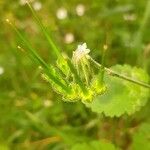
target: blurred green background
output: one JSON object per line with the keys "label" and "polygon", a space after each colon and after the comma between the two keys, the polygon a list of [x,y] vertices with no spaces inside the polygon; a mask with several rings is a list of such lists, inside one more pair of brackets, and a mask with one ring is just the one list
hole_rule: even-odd
{"label": "blurred green background", "polygon": [[[55,63],[56,60],[48,44],[34,20],[32,14],[24,0],[0,0],[0,150],[35,150],[48,150],[46,149],[58,150],[71,149],[75,143],[82,142],[86,142],[103,139],[108,140],[121,149],[137,149],[142,147],[134,147],[132,143],[134,142],[133,138],[137,128],[142,124],[149,121],[149,103],[132,116],[123,116],[119,118],[111,118],[93,113],[80,102],[74,103],[67,103],[62,101],[62,97],[53,91],[49,84],[42,79],[37,65],[30,60],[25,53],[23,53],[16,48],[22,42],[6,22],[5,19],[8,18],[15,23],[17,27],[28,39],[33,46],[44,59],[49,63]],[[101,59],[101,54],[104,44],[108,44],[108,50],[106,54],[105,65],[109,67],[116,64],[127,64],[144,68],[150,74],[150,32],[149,28],[150,24],[148,12],[146,10],[150,9],[148,4],[149,0],[72,0],[31,0],[31,4],[36,11],[41,20],[51,34],[55,42],[62,51],[72,57],[72,53],[80,43],[86,42],[88,47],[91,51],[91,56],[99,62]],[[149,124],[144,128],[149,128]],[[140,135],[142,140],[142,135]]]}

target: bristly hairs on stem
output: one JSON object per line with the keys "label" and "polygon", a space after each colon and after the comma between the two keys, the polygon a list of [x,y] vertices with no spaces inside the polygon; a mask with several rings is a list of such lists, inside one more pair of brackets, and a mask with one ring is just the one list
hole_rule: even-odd
{"label": "bristly hairs on stem", "polygon": [[[120,74],[119,73],[112,70],[106,67],[104,67],[104,69],[107,73],[109,75],[120,78],[121,79],[128,81],[143,87],[148,88],[150,89],[150,85],[142,82],[140,81],[135,80],[128,77],[124,75]],[[102,65],[100,64],[92,58],[90,57],[89,59],[99,68],[101,69]]]}

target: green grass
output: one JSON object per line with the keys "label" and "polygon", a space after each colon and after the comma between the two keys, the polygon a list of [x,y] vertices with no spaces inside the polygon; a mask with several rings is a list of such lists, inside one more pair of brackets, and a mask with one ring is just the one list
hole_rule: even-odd
{"label": "green grass", "polygon": [[[55,88],[41,78],[41,74],[46,73],[50,80],[53,81],[60,91],[67,93],[71,90],[67,83],[72,83],[72,79],[64,78],[65,68],[62,67],[64,62],[62,55],[67,54],[68,66],[75,79],[75,81],[80,87],[82,91],[86,93],[85,85],[82,81],[82,76],[80,76],[70,61],[72,57],[72,52],[75,51],[78,45],[86,42],[91,51],[90,56],[98,62],[102,62],[107,68],[116,64],[129,64],[132,66],[140,67],[150,74],[150,64],[149,60],[150,56],[150,50],[148,47],[150,40],[149,19],[150,1],[144,1],[126,0],[122,1],[112,0],[94,0],[96,1],[84,0],[79,1],[77,0],[64,1],[54,0],[39,0],[43,7],[38,11],[33,11],[34,2],[31,3],[32,6],[24,5],[20,5],[18,0],[1,0],[0,5],[0,67],[4,68],[4,73],[0,75],[0,149],[9,150],[13,149],[16,150],[32,150],[36,149],[43,150],[56,150],[71,149],[76,143],[87,143],[82,145],[84,146],[92,141],[108,141],[121,149],[131,149],[135,150],[142,149],[142,144],[137,145],[137,141],[142,141],[146,129],[148,130],[149,125],[150,101],[137,112],[130,116],[124,115],[118,118],[110,118],[102,114],[98,114],[93,112],[79,101],[75,103],[70,103],[62,101],[63,97],[61,94],[57,93]],[[58,19],[56,15],[57,11],[61,7],[65,8],[68,13],[67,17],[63,20]],[[85,8],[85,12],[83,16],[78,16],[76,12],[76,5],[83,4]],[[74,41],[68,44],[65,42],[65,35],[71,32],[74,36]],[[106,43],[108,46],[107,52],[103,53],[103,47]],[[145,136],[144,140],[146,149],[148,149],[148,141]],[[12,23],[12,27],[6,23],[7,17]],[[98,73],[98,69],[94,68],[94,73]],[[58,77],[55,73],[54,68],[58,73]],[[43,70],[38,69],[39,64]],[[60,63],[56,62],[59,57]],[[145,130],[141,130],[143,126]],[[84,71],[83,76],[86,76]]]}

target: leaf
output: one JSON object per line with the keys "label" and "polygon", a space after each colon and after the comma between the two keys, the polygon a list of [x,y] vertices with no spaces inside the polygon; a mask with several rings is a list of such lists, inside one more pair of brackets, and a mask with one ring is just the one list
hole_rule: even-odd
{"label": "leaf", "polygon": [[150,125],[149,123],[145,123],[143,124],[142,124],[138,130],[133,136],[133,142],[131,146],[131,149],[134,150],[142,150],[140,149],[145,150],[149,150],[150,148]]}
{"label": "leaf", "polygon": [[[106,84],[108,89],[107,90],[104,94],[99,96],[91,103],[85,103],[86,106],[92,109],[92,111],[96,112],[97,113],[102,113],[102,112],[107,116],[113,117],[116,116],[118,117],[126,113],[130,115],[131,114],[132,114],[141,108],[142,105],[143,107],[146,103],[149,96],[149,89],[143,87],[135,84],[128,81],[122,80],[122,79],[106,75],[105,80]],[[134,80],[138,80],[143,82],[148,83],[149,79],[149,77],[147,73],[143,70],[135,67],[132,68],[131,66],[127,65],[122,65],[124,66],[118,65],[115,66],[111,68],[111,69],[119,73],[127,76],[134,79]]]}
{"label": "leaf", "polygon": [[79,143],[73,146],[71,150],[117,150],[114,145],[104,140],[100,140],[102,141],[94,141],[87,143]]}

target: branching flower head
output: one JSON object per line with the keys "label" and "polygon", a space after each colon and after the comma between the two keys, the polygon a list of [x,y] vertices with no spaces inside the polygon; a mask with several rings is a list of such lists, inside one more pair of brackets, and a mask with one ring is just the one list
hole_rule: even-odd
{"label": "branching flower head", "polygon": [[45,73],[43,77],[52,85],[53,89],[63,96],[63,100],[73,102],[79,100],[83,102],[92,102],[93,100],[96,96],[104,93],[106,89],[106,86],[100,82],[100,78],[99,74],[95,69],[91,61],[89,53],[91,51],[87,47],[86,43],[81,44],[83,45],[78,45],[77,50],[73,51],[73,55],[72,60],[67,57],[60,57],[57,61],[57,71],[54,67],[52,72],[51,71],[56,78],[64,85],[68,88],[70,89],[66,91],[62,88],[55,82],[46,74]]}

